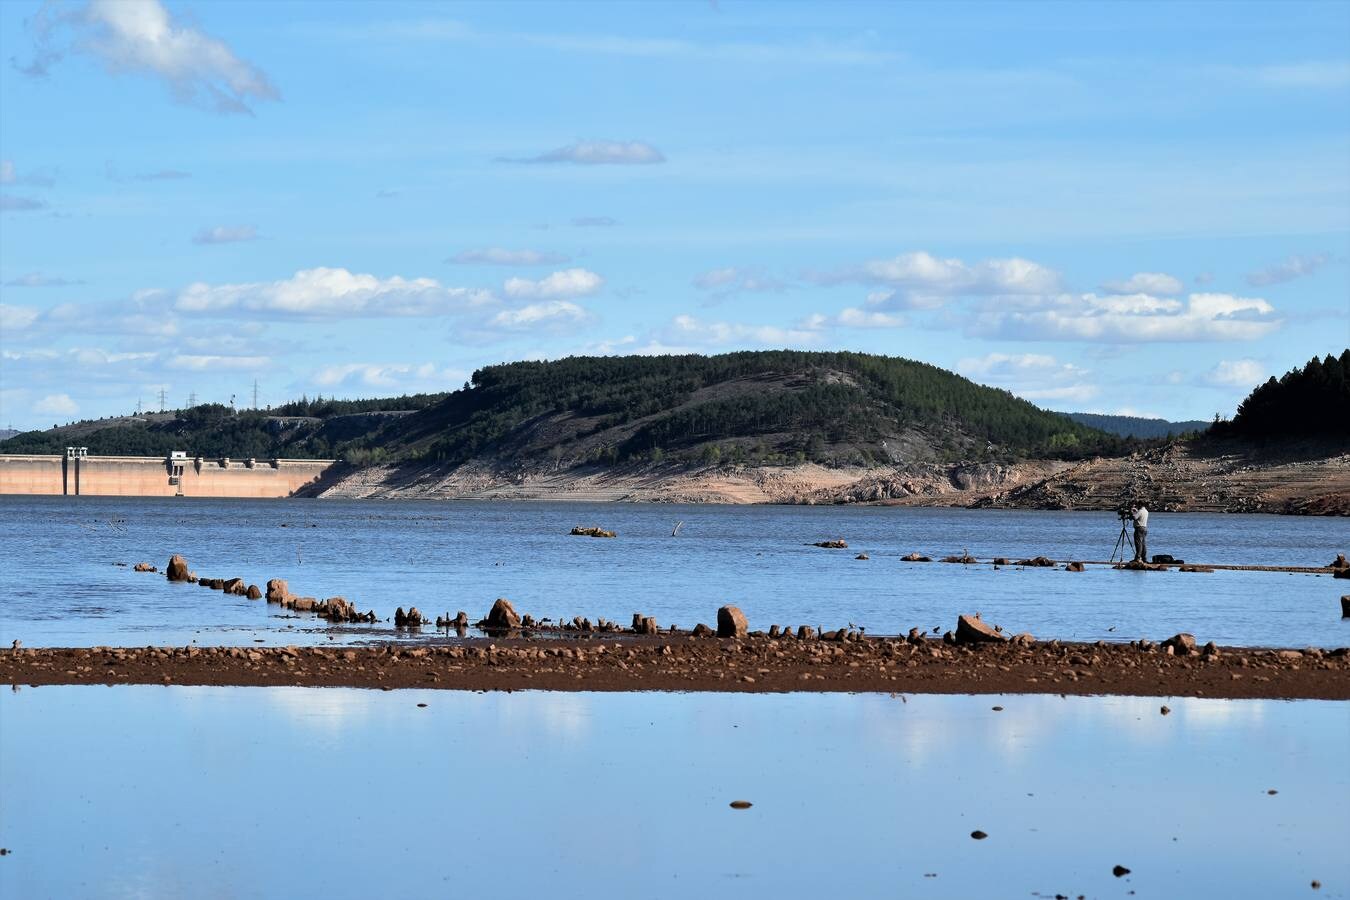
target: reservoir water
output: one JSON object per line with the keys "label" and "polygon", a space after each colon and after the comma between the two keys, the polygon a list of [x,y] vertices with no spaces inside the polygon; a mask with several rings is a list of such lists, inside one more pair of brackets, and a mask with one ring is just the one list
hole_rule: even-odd
{"label": "reservoir water", "polygon": [[[1081,575],[1054,569],[903,563],[900,557],[914,550],[937,558],[946,554],[1100,560],[1110,556],[1120,525],[1109,513],[985,511],[865,507],[695,506],[531,502],[275,501],[6,497],[0,499],[0,644],[18,638],[28,646],[295,643],[433,639],[436,631],[396,632],[389,623],[335,628],[309,615],[285,615],[278,607],[133,572],[128,564],[146,560],[162,568],[172,552],[184,553],[197,574],[258,583],[280,576],[300,595],[344,597],[388,620],[397,605],[431,614],[464,610],[477,620],[500,595],[539,618],[606,617],[626,624],[637,611],[683,627],[714,620],[718,605],[740,605],[754,629],[779,624],[837,627],[852,622],[875,634],[952,627],[958,613],[977,612],[1011,630],[1070,640],[1162,638],[1183,630],[1224,645],[1350,646],[1350,621],[1339,618],[1339,600],[1348,583],[1316,575],[1220,571],[1212,574],[1136,573],[1093,567]],[[1350,549],[1350,519],[1155,513],[1150,524],[1151,550],[1202,563],[1316,566]],[[599,524],[620,534],[612,540],[568,536],[576,524]],[[808,544],[833,537],[847,540],[847,551],[824,550]]]}
{"label": "reservoir water", "polygon": [[1350,897],[1350,818],[1345,817],[1350,726],[1345,703],[1169,699],[1172,715],[1159,716],[1159,700],[1119,697],[509,693],[280,688],[143,687],[28,687],[0,693],[0,781],[4,788],[0,833],[0,895],[8,897],[650,897],[1251,897]]}

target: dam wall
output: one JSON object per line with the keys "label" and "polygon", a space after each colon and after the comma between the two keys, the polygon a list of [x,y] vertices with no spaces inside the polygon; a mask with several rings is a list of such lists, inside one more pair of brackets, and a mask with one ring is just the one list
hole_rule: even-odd
{"label": "dam wall", "polygon": [[253,498],[286,498],[319,479],[336,461],[330,460],[239,460],[180,456],[152,457],[89,456],[69,452],[65,455],[0,455],[0,494],[91,496],[167,496]]}

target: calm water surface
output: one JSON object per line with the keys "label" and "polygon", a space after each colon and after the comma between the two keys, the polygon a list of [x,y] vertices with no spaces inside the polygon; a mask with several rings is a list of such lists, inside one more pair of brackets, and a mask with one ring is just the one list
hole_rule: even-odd
{"label": "calm water surface", "polygon": [[[184,553],[197,574],[258,582],[281,576],[300,595],[343,596],[383,617],[412,604],[431,614],[464,610],[477,620],[500,595],[537,617],[601,616],[626,623],[636,611],[685,627],[714,620],[719,604],[739,604],[755,629],[775,623],[835,627],[853,622],[875,633],[953,627],[957,613],[978,611],[1004,628],[1065,639],[1163,638],[1183,629],[1225,645],[1350,646],[1350,622],[1339,617],[1339,598],[1348,585],[1325,576],[1260,573],[1132,573],[1090,568],[1086,573],[902,563],[899,557],[915,550],[936,557],[968,550],[975,555],[1100,560],[1108,558],[1120,527],[1111,514],[839,507],[751,507],[511,502],[269,501],[0,497],[0,643],[19,638],[28,646],[291,643],[392,639],[390,625],[332,628],[309,615],[286,617],[277,608],[113,566],[145,560],[162,567],[172,552]],[[1350,548],[1350,523],[1347,519],[1154,513],[1150,549],[1201,563],[1321,565]],[[615,541],[569,537],[572,525],[597,523],[620,532]],[[827,551],[805,544],[835,536],[847,539],[850,551]],[[428,640],[436,634],[429,629],[401,639]]]}
{"label": "calm water surface", "polygon": [[[574,694],[134,686],[38,688],[0,694],[0,847],[0,895],[17,898],[124,897],[915,897],[1349,897],[1350,704],[1169,699],[1172,715],[1160,717],[1158,699],[846,695]],[[749,811],[728,808],[735,798],[753,802]],[[1119,863],[1133,872],[1118,880],[1110,872]]]}

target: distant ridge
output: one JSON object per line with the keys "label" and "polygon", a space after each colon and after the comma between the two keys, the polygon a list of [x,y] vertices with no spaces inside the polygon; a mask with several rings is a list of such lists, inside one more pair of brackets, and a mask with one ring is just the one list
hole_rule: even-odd
{"label": "distant ridge", "polygon": [[1166,419],[1076,412],[1061,413],[1076,422],[1122,437],[1150,440],[1171,436],[1178,437],[1184,434],[1205,431],[1213,423],[1202,420],[1170,421]]}

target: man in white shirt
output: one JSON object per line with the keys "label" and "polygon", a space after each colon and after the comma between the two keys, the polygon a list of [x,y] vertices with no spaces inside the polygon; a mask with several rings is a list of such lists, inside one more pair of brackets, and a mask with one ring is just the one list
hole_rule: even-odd
{"label": "man in white shirt", "polygon": [[1133,520],[1134,534],[1135,560],[1147,563],[1147,528],[1149,512],[1142,504],[1133,504],[1130,513]]}

